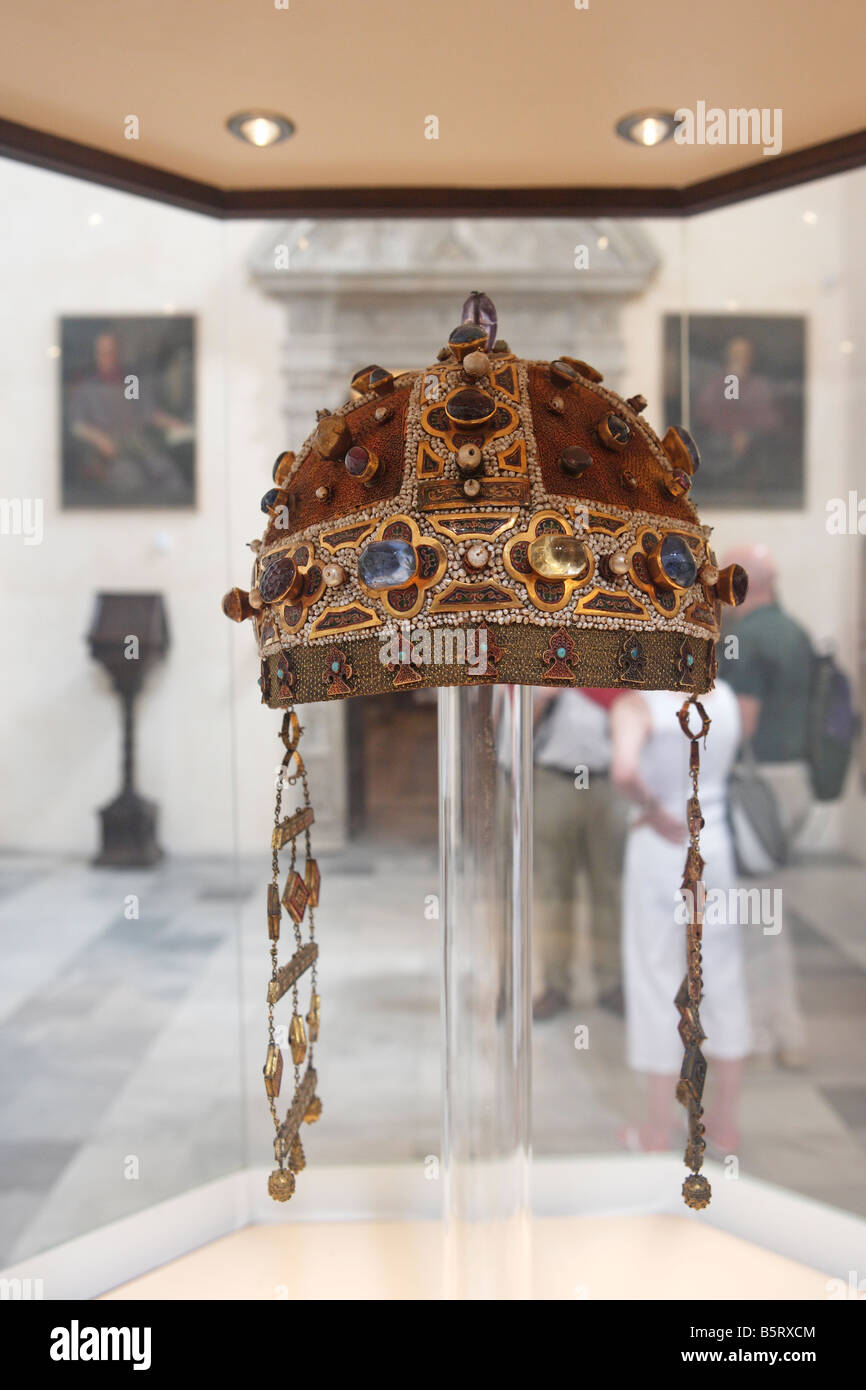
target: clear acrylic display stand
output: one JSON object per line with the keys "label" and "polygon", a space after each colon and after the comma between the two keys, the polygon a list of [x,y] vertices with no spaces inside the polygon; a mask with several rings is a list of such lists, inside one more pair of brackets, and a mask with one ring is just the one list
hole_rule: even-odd
{"label": "clear acrylic display stand", "polygon": [[529,1167],[530,1161],[531,1008],[530,958],[532,846],[532,692],[530,687],[466,686],[439,690],[439,769],[442,953],[442,1162],[445,1251],[444,1297],[451,1299],[520,1299],[530,1297]]}

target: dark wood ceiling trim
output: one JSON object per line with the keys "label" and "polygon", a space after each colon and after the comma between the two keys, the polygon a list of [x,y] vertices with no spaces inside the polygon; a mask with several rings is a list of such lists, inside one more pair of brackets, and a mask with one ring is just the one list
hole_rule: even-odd
{"label": "dark wood ceiling trim", "polygon": [[435,217],[566,216],[591,214],[599,217],[681,215],[681,191],[671,188],[463,188],[435,187],[386,187],[289,190],[279,189],[239,190],[226,193],[223,216],[231,218],[283,216],[332,217]]}
{"label": "dark wood ceiling trim", "polygon": [[224,193],[214,186],[173,174],[167,171],[0,118],[0,155],[59,173],[212,216],[225,216]]}
{"label": "dark wood ceiling trim", "polygon": [[866,129],[840,138],[783,155],[763,157],[761,161],[730,173],[694,183],[683,190],[686,205],[683,210],[689,215],[728,205],[856,168],[866,163]]}
{"label": "dark wood ceiling trim", "polygon": [[683,187],[485,188],[421,187],[274,189],[226,190],[0,118],[0,155],[217,218],[315,217],[546,216],[650,217],[655,216],[688,216],[849,170],[866,163],[866,130],[784,155],[765,157],[759,163]]}

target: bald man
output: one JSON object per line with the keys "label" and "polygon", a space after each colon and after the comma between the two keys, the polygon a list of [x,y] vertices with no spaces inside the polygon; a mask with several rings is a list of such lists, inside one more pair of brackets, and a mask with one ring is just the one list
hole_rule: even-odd
{"label": "bald man", "polygon": [[[732,611],[719,652],[719,676],[731,684],[739,700],[744,739],[749,742],[761,775],[774,791],[781,820],[792,842],[803,828],[813,803],[806,757],[810,697],[814,655],[809,635],[778,603],[776,565],[766,546],[743,546],[724,555],[723,564],[741,563],[750,575],[747,601]],[[779,935],[764,935],[755,927],[746,932],[746,973],[758,1050],[776,1056],[782,1065],[801,1067],[805,1060],[805,1031],[796,988],[793,949],[783,920]],[[738,638],[735,646],[726,640],[731,636]]]}

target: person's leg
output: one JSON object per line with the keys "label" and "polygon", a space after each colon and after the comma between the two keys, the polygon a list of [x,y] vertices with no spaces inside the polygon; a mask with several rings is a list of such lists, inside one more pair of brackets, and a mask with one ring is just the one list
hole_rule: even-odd
{"label": "person's leg", "polygon": [[668,1150],[671,1146],[677,1078],[677,1074],[646,1073],[645,1118],[638,1131],[641,1151],[653,1151]]}
{"label": "person's leg", "polygon": [[[783,918],[782,923],[774,922],[781,930],[766,935],[759,924],[750,927],[748,953],[756,989],[750,993],[757,1034],[763,1034],[764,1050],[773,1053],[783,1064],[797,1067],[805,1065],[806,1045],[805,1023],[797,986],[795,953],[789,929]],[[773,789],[782,821],[793,842],[807,819],[811,805],[811,794],[805,764],[760,764],[760,773]],[[768,880],[759,883],[760,888],[773,890],[779,887],[778,874],[775,882]],[[753,887],[756,883],[750,880],[746,886]]]}
{"label": "person's leg", "polygon": [[575,817],[574,799],[578,794],[573,788],[569,778],[543,766],[534,768],[534,896],[533,951],[533,995],[537,1002],[554,991],[566,998],[568,994],[574,906],[575,846]]}
{"label": "person's leg", "polygon": [[713,1091],[712,1105],[707,1112],[705,1120],[707,1141],[726,1153],[735,1152],[739,1143],[738,1107],[744,1066],[743,1058],[730,1060],[713,1058],[710,1063]]}
{"label": "person's leg", "polygon": [[[801,1065],[805,1055],[806,1033],[796,980],[793,944],[783,918],[779,934],[765,934],[761,923],[747,925],[745,929],[745,974],[753,1025],[755,1052],[760,1056],[778,1058],[789,1065]],[[771,891],[779,886],[768,881],[748,879],[748,887]]]}
{"label": "person's leg", "polygon": [[623,1134],[627,1147],[654,1151],[670,1149],[677,1114],[676,1085],[683,1049],[677,1030],[678,1018],[674,1000],[685,970],[686,958],[683,927],[675,921],[672,885],[683,864],[680,848],[665,842],[645,826],[629,832],[624,859],[622,902],[622,945],[626,1051],[628,1067],[641,1074],[643,1086],[643,1113],[634,1126],[628,1126]]}
{"label": "person's leg", "polygon": [[708,1064],[705,1125],[707,1141],[727,1154],[735,1150],[738,1143],[738,1107],[744,1063],[754,1044],[746,986],[743,947],[750,934],[761,930],[759,925],[750,925],[755,904],[736,891],[738,887],[732,838],[724,823],[714,822],[705,829],[702,848],[706,855],[705,880],[708,890],[702,933],[702,964],[703,996],[699,1012],[706,1037],[703,1048]]}
{"label": "person's leg", "polygon": [[591,778],[589,787],[578,794],[581,799],[581,836],[589,889],[593,962],[599,993],[603,998],[621,987],[622,968],[620,938],[621,932],[623,859],[627,811],[624,800],[607,778]]}

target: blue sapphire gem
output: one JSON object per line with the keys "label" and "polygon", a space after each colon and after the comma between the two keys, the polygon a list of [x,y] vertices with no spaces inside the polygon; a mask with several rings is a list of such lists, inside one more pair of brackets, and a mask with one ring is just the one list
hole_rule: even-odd
{"label": "blue sapphire gem", "polygon": [[682,536],[674,533],[664,536],[659,549],[658,556],[663,572],[671,584],[679,588],[689,588],[695,583],[697,572],[697,564],[690,547]]}
{"label": "blue sapphire gem", "polygon": [[402,540],[393,539],[369,543],[360,554],[358,564],[359,579],[368,589],[383,590],[404,585],[412,579],[417,569],[417,556],[412,545]]}

